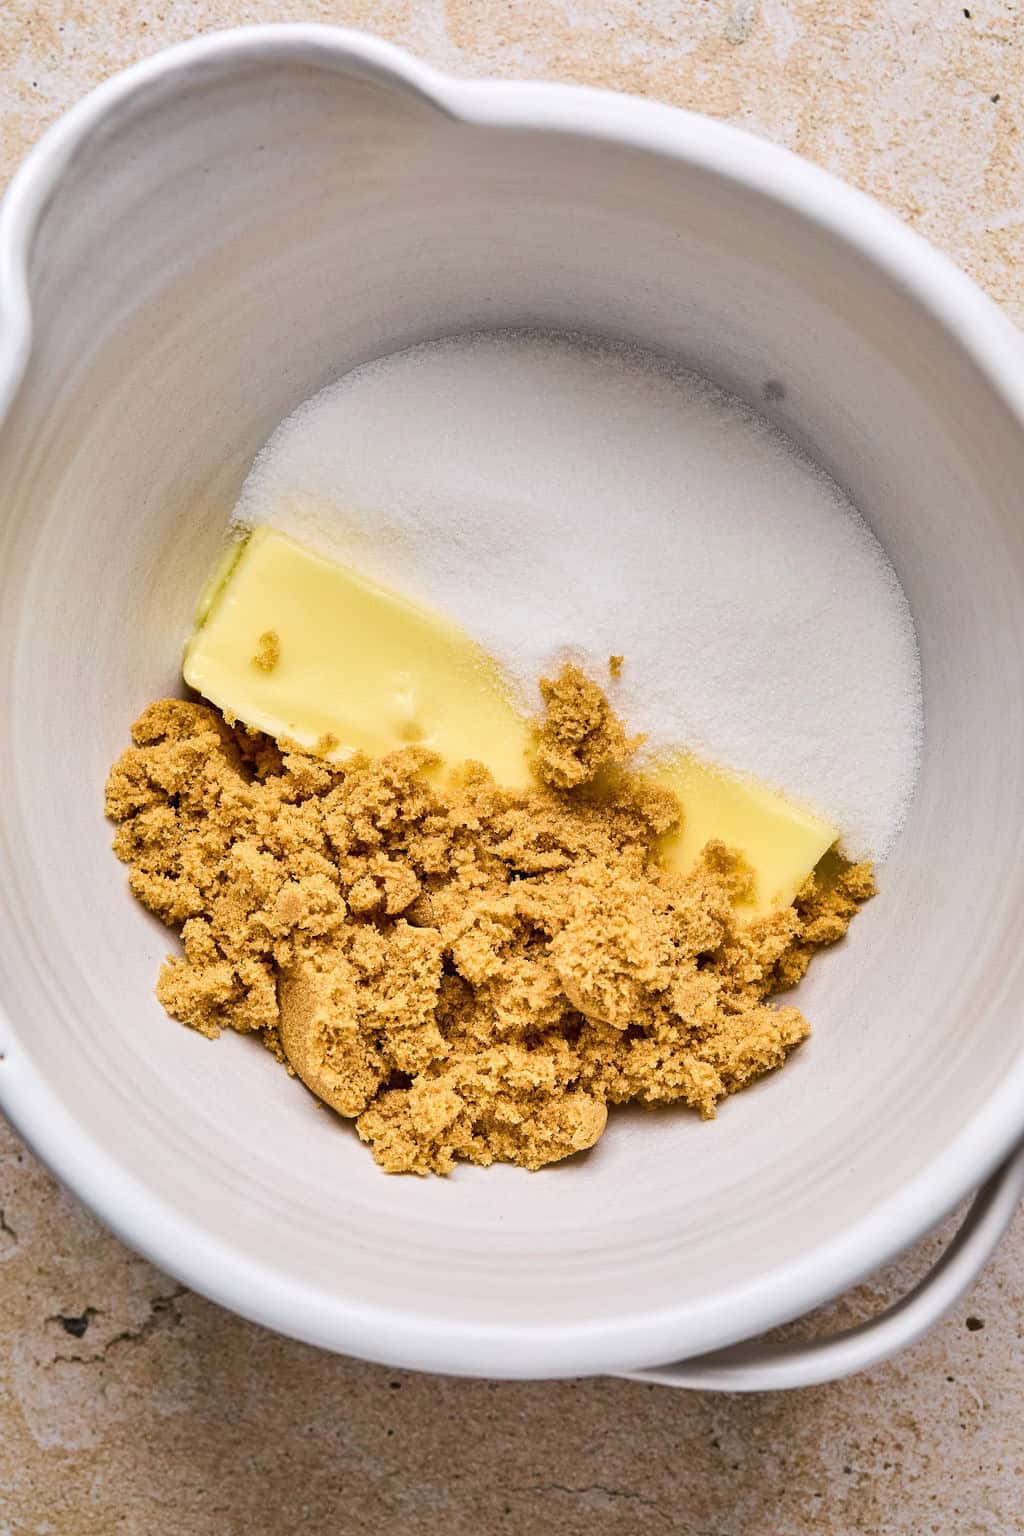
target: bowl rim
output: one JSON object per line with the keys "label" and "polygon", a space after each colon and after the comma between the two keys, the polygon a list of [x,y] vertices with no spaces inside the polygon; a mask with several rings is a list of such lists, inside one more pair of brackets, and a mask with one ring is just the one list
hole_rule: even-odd
{"label": "bowl rim", "polygon": [[[18,1045],[15,1023],[0,1006],[0,1106],[42,1161],[122,1240],[191,1288],[254,1321],[306,1342],[390,1365],[464,1375],[539,1378],[631,1370],[726,1346],[804,1313],[874,1271],[930,1228],[991,1173],[1024,1132],[1024,1051],[989,1100],[929,1165],[840,1236],[748,1281],[703,1300],[565,1327],[543,1323],[474,1325],[366,1304],[286,1275],[241,1253],[170,1204],[89,1136]],[[375,36],[318,24],[268,24],[217,32],[171,47],[110,78],[73,107],[46,132],[17,171],[0,209],[0,429],[32,350],[32,311],[28,269],[33,240],[45,210],[91,134],[155,85],[177,76],[176,84],[242,62],[300,61],[341,76],[371,76],[418,97],[451,119],[488,127],[563,132],[676,159],[763,195],[842,240],[898,285],[952,337],[1013,414],[1024,433],[1024,347],[1015,326],[965,274],[874,200],[783,148],[725,123],[637,97],[577,85],[453,78]]]}

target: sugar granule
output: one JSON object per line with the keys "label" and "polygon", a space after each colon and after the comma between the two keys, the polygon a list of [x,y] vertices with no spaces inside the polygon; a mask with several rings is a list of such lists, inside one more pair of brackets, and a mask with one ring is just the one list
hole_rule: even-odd
{"label": "sugar granule", "polygon": [[252,664],[261,670],[270,673],[276,668],[280,660],[280,640],[278,634],[273,630],[268,630],[259,635],[256,651],[252,658]]}

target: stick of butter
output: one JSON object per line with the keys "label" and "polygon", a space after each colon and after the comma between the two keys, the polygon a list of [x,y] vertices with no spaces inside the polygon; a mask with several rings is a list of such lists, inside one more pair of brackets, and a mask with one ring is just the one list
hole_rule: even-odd
{"label": "stick of butter", "polygon": [[340,760],[358,751],[374,757],[415,743],[431,749],[448,762],[480,761],[509,789],[532,783],[529,767],[530,730],[491,658],[450,621],[308,550],[268,527],[254,529],[200,605],[199,627],[186,648],[183,671],[186,682],[215,705],[253,727]]}
{"label": "stick of butter", "polygon": [[[358,751],[374,757],[414,743],[428,747],[452,765],[473,759],[484,764],[499,783],[513,790],[530,786],[531,724],[516,707],[497,665],[469,636],[447,619],[308,550],[268,527],[259,527],[227,554],[208,583],[182,666],[186,682],[223,711],[253,727],[340,760]],[[662,840],[667,867],[686,873],[713,837],[741,850],[757,876],[751,917],[787,905],[837,836],[836,829],[758,783],[733,776],[686,755],[653,768],[650,776],[677,792],[683,808],[682,827]]]}
{"label": "stick of butter", "polygon": [[756,875],[753,901],[742,906],[753,918],[789,905],[824,854],[836,843],[839,834],[832,825],[757,782],[732,774],[687,755],[683,755],[652,770],[650,776],[675,792],[684,810],[680,827],[662,838],[662,854],[668,867],[686,872],[692,867],[706,843],[713,837],[741,851]]}

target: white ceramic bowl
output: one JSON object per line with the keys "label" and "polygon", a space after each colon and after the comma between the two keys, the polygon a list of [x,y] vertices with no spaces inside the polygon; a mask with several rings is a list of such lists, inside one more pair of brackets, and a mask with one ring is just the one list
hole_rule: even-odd
{"label": "white ceramic bowl", "polygon": [[[1024,1128],[1024,820],[1024,517],[1024,357],[1015,331],[968,281],[873,203],[784,152],[719,124],[653,104],[570,87],[454,82],[380,43],[327,29],[288,26],[221,35],[157,57],[102,87],[50,132],[15,180],[0,222],[0,405],[10,405],[0,438],[2,867],[0,1093],[5,1109],[46,1160],[122,1237],[195,1288],[281,1331],[353,1354],[426,1369],[525,1377],[628,1369],[722,1346],[808,1308],[894,1254],[990,1173]],[[927,743],[909,825],[848,945],[817,962],[799,998],[818,1028],[785,1070],[727,1104],[712,1125],[682,1113],[619,1113],[593,1155],[536,1177],[504,1167],[431,1181],[384,1178],[347,1127],[324,1112],[258,1048],[237,1036],[212,1044],[165,1018],[152,991],[170,937],[131,900],[101,812],[104,776],[142,705],[178,685],[178,659],[195,599],[252,456],[281,417],[345,368],[432,335],[494,325],[571,327],[637,341],[678,357],[767,410],[850,491],[892,557],[913,607],[923,656]],[[1008,1174],[988,1200],[987,1245],[1005,1219],[1017,1187]]]}

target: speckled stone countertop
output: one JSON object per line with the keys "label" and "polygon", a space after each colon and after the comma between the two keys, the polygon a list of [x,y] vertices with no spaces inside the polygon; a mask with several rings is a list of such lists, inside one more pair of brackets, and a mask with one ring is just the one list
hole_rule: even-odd
{"label": "speckled stone countertop", "polygon": [[[484,1383],[410,1376],[319,1353],[269,1334],[186,1292],[122,1246],[60,1189],[0,1120],[0,1536],[270,1536],[275,1533],[453,1536],[558,1532],[560,1536],[854,1536],[1010,1536],[1024,1528],[1024,1219],[1019,1219],[973,1293],[930,1337],[889,1365],[840,1385],[769,1397],[707,1396],[605,1380],[548,1384]],[[373,30],[458,73],[549,77],[638,91],[731,120],[786,144],[881,198],[967,269],[1019,321],[1024,320],[1024,7],[1008,0],[562,0],[3,0],[0,4],[0,184],[50,120],[109,73],[167,44],[213,28],[254,21],[325,20]],[[866,1316],[907,1287],[937,1253],[951,1226],[827,1311],[828,1326]]]}

